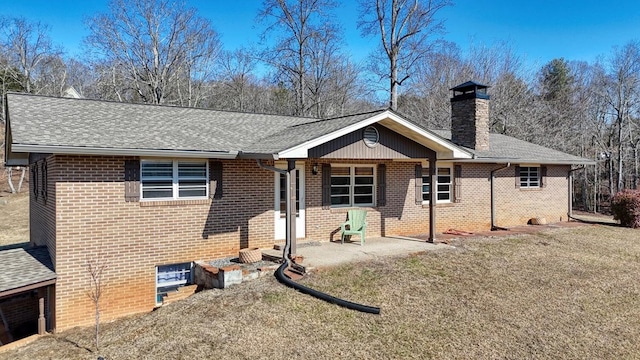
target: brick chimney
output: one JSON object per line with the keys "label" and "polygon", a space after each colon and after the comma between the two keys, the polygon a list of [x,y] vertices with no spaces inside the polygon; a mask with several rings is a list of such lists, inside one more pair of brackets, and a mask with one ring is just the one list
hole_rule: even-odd
{"label": "brick chimney", "polygon": [[455,144],[477,150],[489,150],[489,97],[487,90],[488,86],[469,81],[450,89],[454,92],[451,101],[452,118],[451,121],[451,140]]}

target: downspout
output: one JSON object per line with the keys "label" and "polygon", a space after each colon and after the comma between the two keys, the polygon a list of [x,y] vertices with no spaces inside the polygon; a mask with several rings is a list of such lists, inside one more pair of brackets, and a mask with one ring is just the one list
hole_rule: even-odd
{"label": "downspout", "polygon": [[263,164],[261,159],[256,159],[257,163],[259,167],[263,169],[272,171],[286,176],[286,213],[285,224],[286,228],[285,241],[285,247],[283,251],[283,259],[285,259],[285,263],[289,267],[289,262],[291,258],[291,241],[292,243],[291,234],[291,211],[289,211],[290,207],[290,188],[291,182],[290,175],[289,171],[271,166]]}
{"label": "downspout", "polygon": [[567,222],[571,219],[575,219],[573,216],[572,210],[573,192],[573,172],[585,169],[585,165],[583,165],[579,167],[574,169],[570,169],[568,172],[568,178],[569,176],[568,183],[568,213],[567,215],[568,217]]}
{"label": "downspout", "polygon": [[[286,218],[286,224],[287,228],[285,240],[285,247],[283,251],[283,259],[284,261],[276,271],[274,275],[278,280],[285,285],[303,293],[334,304],[350,309],[373,314],[380,314],[380,308],[360,304],[341,299],[318,291],[292,281],[289,277],[284,274],[284,270],[290,266],[291,258],[290,247],[291,249],[291,233],[290,229],[291,211],[287,211]],[[257,159],[257,163],[260,168],[286,175],[287,189],[287,209],[291,209],[290,202],[290,188],[291,182],[290,173],[285,170],[263,164],[261,160]]]}
{"label": "downspout", "polygon": [[508,230],[508,229],[496,226],[495,223],[495,217],[496,219],[495,210],[495,173],[502,170],[510,167],[510,162],[508,162],[506,166],[496,169],[492,170],[490,176],[490,191],[491,213],[491,231],[502,230]]}

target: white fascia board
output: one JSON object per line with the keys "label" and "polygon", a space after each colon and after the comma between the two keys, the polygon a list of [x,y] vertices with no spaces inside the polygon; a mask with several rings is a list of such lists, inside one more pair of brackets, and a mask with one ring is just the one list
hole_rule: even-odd
{"label": "white fascia board", "polygon": [[473,158],[475,159],[461,160],[456,160],[456,162],[467,163],[485,163],[504,164],[508,163],[515,164],[533,164],[556,165],[594,165],[595,161],[587,159],[581,160],[542,160],[526,159],[490,158]]}
{"label": "white fascia board", "polygon": [[236,151],[222,152],[175,150],[143,149],[109,148],[81,147],[63,146],[36,145],[12,144],[12,151],[16,153],[45,153],[75,155],[102,155],[125,156],[171,157],[194,158],[232,159],[235,159],[238,153]]}
{"label": "white fascia board", "polygon": [[438,157],[442,156],[447,158],[452,157],[464,159],[472,159],[472,154],[452,144],[448,141],[422,129],[389,111],[384,112],[348,126],[339,130],[319,137],[287,149],[281,151],[277,154],[279,158],[308,158],[308,150],[312,148],[352,132],[363,127],[389,119],[405,128],[416,133],[443,148],[447,151],[438,151]]}

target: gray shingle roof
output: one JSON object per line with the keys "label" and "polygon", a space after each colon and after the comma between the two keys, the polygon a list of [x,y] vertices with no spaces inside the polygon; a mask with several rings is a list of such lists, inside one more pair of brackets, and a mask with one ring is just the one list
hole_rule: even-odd
{"label": "gray shingle roof", "polygon": [[270,135],[260,139],[258,143],[252,144],[251,148],[255,149],[259,152],[264,153],[273,153],[298,145],[326,134],[331,133],[385,111],[385,109],[370,112],[333,118],[320,120],[292,125],[287,128],[286,131],[281,131]]}
{"label": "gray shingle roof", "polygon": [[[474,154],[478,160],[485,160],[489,162],[518,161],[522,163],[554,163],[577,164],[590,163],[591,160],[586,159],[521,140],[501,134],[490,133],[489,138],[490,150],[480,151],[464,147],[464,148]],[[448,140],[452,139],[450,130],[434,130],[433,132]]]}
{"label": "gray shingle roof", "polygon": [[[218,152],[262,154],[274,154],[337,131],[386,111],[381,110],[327,119],[246,113],[189,108],[124,103],[96,100],[47,97],[13,93],[7,95],[8,110],[12,139],[12,144],[82,148],[187,151],[202,152]],[[584,159],[503,135],[490,134],[490,151],[465,150],[489,162],[518,160],[522,162],[586,163],[590,160]],[[431,131],[445,139],[450,140],[450,131]]]}
{"label": "gray shingle roof", "polygon": [[43,246],[26,249],[22,248],[0,251],[0,292],[11,290],[30,285],[54,279],[57,277],[53,270],[53,266],[47,248]]}
{"label": "gray shingle roof", "polygon": [[17,94],[8,94],[8,100],[13,143],[37,145],[110,148],[210,151],[251,151],[250,145],[267,136],[279,133],[289,126],[318,120],[312,118],[308,118],[220,111],[202,109],[147,105],[80,99],[59,98]]}

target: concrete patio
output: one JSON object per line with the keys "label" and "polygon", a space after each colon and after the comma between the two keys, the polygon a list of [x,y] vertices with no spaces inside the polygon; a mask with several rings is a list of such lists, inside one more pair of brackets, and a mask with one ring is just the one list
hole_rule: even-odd
{"label": "concrete patio", "polygon": [[[476,232],[466,235],[438,234],[435,244],[426,241],[426,235],[413,238],[400,236],[366,238],[365,244],[361,247],[359,238],[355,236],[351,241],[345,241],[344,245],[340,241],[334,242],[323,242],[313,241],[298,244],[297,255],[304,257],[302,264],[307,268],[328,267],[350,262],[357,262],[371,260],[382,257],[407,255],[419,252],[452,249],[456,247],[446,244],[456,239],[480,237],[488,237],[492,238],[519,235],[539,232],[546,229],[579,227],[597,224],[613,225],[617,224],[609,216],[601,215],[597,216],[581,212],[573,215],[575,220],[541,225],[527,225],[512,227],[507,230]],[[262,251],[266,256],[282,257],[283,250],[268,249]]]}
{"label": "concrete patio", "polygon": [[[400,236],[396,237],[378,237],[366,238],[365,244],[361,247],[359,238],[355,237],[352,241],[347,241],[343,244],[340,242],[315,242],[299,243],[297,255],[304,257],[302,265],[308,268],[328,267],[350,262],[357,262],[370,260],[374,260],[380,257],[407,255],[413,253],[425,251],[433,251],[447,249],[453,249],[452,246],[440,243],[438,244],[429,243],[424,240]],[[268,249],[270,250],[263,250],[263,254],[274,256],[281,257],[283,253],[282,250]]]}

